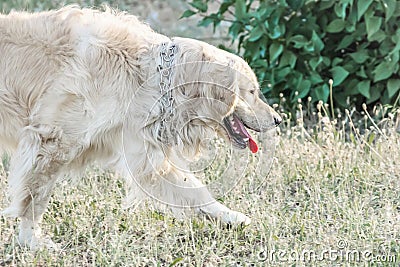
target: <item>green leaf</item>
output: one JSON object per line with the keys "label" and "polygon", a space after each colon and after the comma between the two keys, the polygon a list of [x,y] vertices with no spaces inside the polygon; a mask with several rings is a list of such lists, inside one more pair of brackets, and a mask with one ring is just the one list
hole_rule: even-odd
{"label": "green leaf", "polygon": [[341,92],[336,92],[338,93],[335,93],[334,97],[335,101],[339,106],[343,108],[347,108],[348,106],[348,101],[347,103],[348,98],[348,94],[347,96],[346,94]]}
{"label": "green leaf", "polygon": [[208,8],[208,7],[207,3],[206,3],[201,0],[194,0],[188,4],[195,8],[199,10],[201,12],[207,12]]}
{"label": "green leaf", "polygon": [[277,8],[275,8],[271,14],[269,21],[271,25],[275,26],[279,25],[280,19],[282,18],[283,14],[283,13],[285,9],[283,5],[278,5]]}
{"label": "green leaf", "polygon": [[376,82],[387,79],[388,78],[392,75],[393,71],[393,67],[392,62],[384,61],[380,63],[373,72],[374,74],[374,82]]}
{"label": "green leaf", "polygon": [[302,35],[297,35],[290,37],[288,41],[294,43],[294,48],[301,48],[305,46],[307,44],[308,40]]}
{"label": "green leaf", "polygon": [[359,68],[359,64],[357,64],[353,62],[350,61],[350,62],[345,61],[345,63],[346,64],[342,65],[342,67],[351,74],[348,75],[353,76],[353,72],[354,74]]}
{"label": "green leaf", "polygon": [[364,21],[360,22],[356,24],[356,28],[354,32],[353,33],[354,38],[360,39],[364,39],[366,35],[366,26]]}
{"label": "green leaf", "polygon": [[356,63],[361,64],[362,64],[369,58],[368,51],[364,49],[362,49],[354,53],[351,53],[349,54],[350,56]]}
{"label": "green leaf", "polygon": [[[297,101],[297,99],[305,97],[310,91],[311,87],[311,83],[309,80],[305,80],[303,74],[299,72],[294,71],[294,73],[292,70],[292,75],[293,77],[290,82],[290,87],[293,88],[291,93],[292,97],[292,102]],[[296,95],[295,93],[297,90],[298,94]]]}
{"label": "green leaf", "polygon": [[229,28],[229,34],[232,35],[233,39],[233,40],[237,39],[238,35],[242,32],[243,28],[242,24],[238,22],[233,22],[231,26]]}
{"label": "green leaf", "polygon": [[369,41],[371,42],[376,41],[380,43],[381,42],[387,38],[386,33],[382,30],[380,29],[376,32],[371,36],[370,35]]}
{"label": "green leaf", "polygon": [[335,1],[321,1],[320,4],[320,9],[321,11],[329,8],[335,4]]}
{"label": "green leaf", "polygon": [[194,15],[195,14],[197,13],[191,10],[186,10],[181,16],[179,19],[190,17]]}
{"label": "green leaf", "polygon": [[221,5],[219,9],[218,13],[222,14],[226,12],[230,6],[231,6],[235,3],[234,2],[230,0],[231,1],[224,1]]}
{"label": "green leaf", "polygon": [[357,5],[358,21],[362,17],[369,7],[373,0],[360,0],[358,2],[357,0]]}
{"label": "green leaf", "polygon": [[304,4],[305,0],[286,0],[286,1],[290,7],[292,9],[296,11],[300,9]]}
{"label": "green leaf", "polygon": [[365,67],[363,66],[361,66],[359,71],[357,72],[356,73],[356,74],[358,77],[365,78],[365,79],[368,78],[368,77],[365,71]]}
{"label": "green leaf", "polygon": [[354,23],[347,23],[345,27],[345,31],[349,33],[353,33],[354,32],[356,28],[356,24]]}
{"label": "green leaf", "polygon": [[270,8],[271,4],[266,2],[261,2],[258,10],[261,12],[260,15],[261,20],[265,20],[267,21],[273,12],[274,11],[273,8]]}
{"label": "green leaf", "polygon": [[210,25],[210,24],[214,22],[214,19],[213,19],[209,17],[207,17],[203,18],[200,22],[199,20],[199,23],[196,25],[202,27],[206,27]]}
{"label": "green leaf", "polygon": [[313,31],[311,40],[315,49],[316,52],[318,53],[322,51],[324,47],[324,43],[323,42],[315,31]]}
{"label": "green leaf", "polygon": [[245,0],[236,0],[235,9],[235,15],[236,19],[240,21],[244,21],[247,20],[246,4]]}
{"label": "green leaf", "polygon": [[347,35],[342,39],[338,45],[338,46],[335,50],[335,51],[342,50],[340,49],[346,48],[354,42],[354,37],[352,33],[351,35]]}
{"label": "green leaf", "polygon": [[250,59],[251,61],[255,60],[260,57],[260,48],[263,47],[262,43],[260,42],[249,42],[246,44],[246,48],[245,53],[244,55],[246,59]]}
{"label": "green leaf", "polygon": [[358,92],[360,93],[368,99],[371,97],[370,92],[370,80],[365,80],[360,82],[359,82],[356,87]]}
{"label": "green leaf", "polygon": [[297,98],[302,98],[306,96],[309,92],[311,88],[311,81],[307,80],[302,80],[299,84],[297,90],[299,94],[298,94]]}
{"label": "green leaf", "polygon": [[282,35],[285,31],[285,27],[284,24],[280,24],[282,25],[277,25],[273,27],[269,27],[269,29],[268,36],[272,39],[276,39],[282,36]]}
{"label": "green leaf", "polygon": [[350,7],[349,14],[347,16],[347,20],[349,24],[354,25],[356,24],[358,20],[357,15],[357,10],[355,6],[351,2]]}
{"label": "green leaf", "polygon": [[309,64],[311,68],[311,69],[315,71],[318,66],[323,60],[321,56],[317,57],[310,59]]}
{"label": "green leaf", "polygon": [[366,25],[367,35],[368,40],[370,40],[372,35],[376,33],[380,28],[382,23],[382,18],[380,17],[372,16],[368,17],[370,16],[366,17]]}
{"label": "green leaf", "polygon": [[391,52],[389,53],[392,54],[398,52],[400,49],[400,30],[397,30],[396,34],[392,36],[391,41],[392,39],[392,41],[395,45],[395,46]]}
{"label": "green leaf", "polygon": [[340,2],[335,4],[334,9],[336,16],[342,19],[345,19],[346,17],[346,10],[348,3],[343,2],[345,1],[340,1]]}
{"label": "green leaf", "polygon": [[268,62],[264,59],[258,59],[256,60],[252,63],[252,67],[255,68],[261,68],[265,69],[268,68]]}
{"label": "green leaf", "polygon": [[283,45],[279,43],[275,42],[274,43],[273,42],[269,48],[270,59],[270,63],[274,62],[280,55],[283,51]]}
{"label": "green leaf", "polygon": [[287,67],[274,71],[274,79],[276,83],[283,81],[287,81],[287,75],[289,75],[292,71],[293,73],[293,69],[290,68],[290,67]]}
{"label": "green leaf", "polygon": [[326,103],[328,99],[330,90],[329,91],[329,87],[326,83],[321,86],[317,86],[314,91],[315,95],[314,97],[318,100],[320,100]]}
{"label": "green leaf", "polygon": [[327,25],[326,31],[332,33],[336,33],[340,32],[344,29],[345,25],[345,21],[344,21],[340,19],[336,19],[332,21]]}
{"label": "green leaf", "polygon": [[393,15],[396,9],[396,0],[382,0],[385,12],[385,22],[389,22],[388,21]]}
{"label": "green leaf", "polygon": [[322,57],[322,62],[326,67],[330,66],[332,62],[330,58],[325,56]]}
{"label": "green leaf", "polygon": [[340,57],[336,57],[332,59],[332,66],[336,66],[342,63],[344,59]]}
{"label": "green leaf", "polygon": [[285,50],[282,54],[282,55],[279,62],[279,67],[289,66],[293,69],[296,63],[297,58],[295,54],[292,52],[288,50]]}
{"label": "green leaf", "polygon": [[384,89],[382,84],[378,84],[371,88],[370,92],[371,96],[370,97],[367,101],[367,105],[368,104],[372,103],[378,100],[384,94],[382,93],[383,89]]}
{"label": "green leaf", "polygon": [[389,98],[391,98],[399,91],[400,87],[400,79],[389,79],[387,83],[387,86]]}
{"label": "green leaf", "polygon": [[252,31],[251,31],[249,36],[248,41],[252,42],[256,41],[260,39],[264,33],[263,26],[261,25],[263,24],[259,25],[252,29]]}
{"label": "green leaf", "polygon": [[303,48],[304,50],[311,54],[314,54],[315,50],[315,48],[311,41],[307,43]]}
{"label": "green leaf", "polygon": [[348,95],[346,96],[358,95],[360,94],[357,88],[357,87],[360,82],[358,79],[350,79],[350,82],[349,80],[347,84],[346,82],[346,88],[345,93]]}
{"label": "green leaf", "polygon": [[346,79],[349,74],[349,72],[342,67],[340,66],[335,66],[330,70],[332,75],[333,82],[333,86],[336,86],[340,84]]}
{"label": "green leaf", "polygon": [[323,80],[320,75],[316,72],[310,72],[310,79],[311,83],[315,85],[316,84],[322,83],[323,81]]}

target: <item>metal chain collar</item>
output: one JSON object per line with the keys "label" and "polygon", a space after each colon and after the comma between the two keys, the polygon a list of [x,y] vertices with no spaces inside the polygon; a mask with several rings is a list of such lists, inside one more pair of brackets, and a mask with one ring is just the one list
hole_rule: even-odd
{"label": "metal chain collar", "polygon": [[173,68],[174,61],[177,50],[176,45],[172,43],[168,46],[169,43],[162,43],[160,54],[160,61],[157,67],[157,69],[160,74],[160,80],[159,85],[161,96],[160,101],[162,109],[161,112],[161,122],[159,132],[160,136],[161,135],[165,126],[165,124],[170,122],[173,116],[175,111],[173,106],[174,104],[174,99],[172,95],[172,89],[170,88],[172,80]]}

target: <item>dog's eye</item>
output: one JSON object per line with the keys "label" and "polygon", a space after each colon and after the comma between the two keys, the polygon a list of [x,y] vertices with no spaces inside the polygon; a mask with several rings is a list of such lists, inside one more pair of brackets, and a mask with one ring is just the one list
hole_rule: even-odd
{"label": "dog's eye", "polygon": [[255,90],[253,89],[249,91],[251,92],[249,93],[254,94],[255,92]]}

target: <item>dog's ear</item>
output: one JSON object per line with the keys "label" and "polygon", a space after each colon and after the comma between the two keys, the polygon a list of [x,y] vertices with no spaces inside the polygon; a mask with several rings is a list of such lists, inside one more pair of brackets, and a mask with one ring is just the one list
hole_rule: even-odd
{"label": "dog's ear", "polygon": [[222,117],[231,112],[237,100],[239,90],[237,82],[237,73],[233,67],[234,63],[231,58],[227,57],[225,52],[205,43],[191,39],[181,38],[175,38],[173,41],[177,43],[178,51],[178,55],[175,67],[174,84],[180,94],[189,99],[197,98],[198,103],[208,104],[208,109],[215,111]]}

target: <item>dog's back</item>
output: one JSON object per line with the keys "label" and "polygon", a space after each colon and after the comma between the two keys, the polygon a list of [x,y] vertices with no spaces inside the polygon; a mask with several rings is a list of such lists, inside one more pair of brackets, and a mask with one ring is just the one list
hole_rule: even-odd
{"label": "dog's back", "polygon": [[[146,59],[139,54],[146,53],[152,42],[160,42],[160,36],[133,16],[115,12],[111,10],[105,12],[69,6],[56,11],[35,13],[15,12],[0,17],[0,146],[10,151],[15,149],[17,145],[18,134],[24,126],[31,124],[31,120],[39,108],[43,110],[42,115],[57,113],[50,106],[59,108],[62,104],[55,105],[54,101],[69,101],[59,97],[66,92],[72,95],[80,94],[82,99],[90,100],[90,94],[99,96],[110,94],[104,90],[113,89],[112,95],[118,92],[106,83],[114,83],[103,79],[108,76],[124,78],[116,71],[124,72],[135,71],[136,66],[148,65],[138,62],[138,59]],[[114,63],[122,67],[116,68],[110,68]],[[59,99],[54,99],[51,94],[55,95]],[[47,121],[52,122],[55,118],[51,118]],[[102,92],[94,92],[94,90],[103,90]],[[117,60],[125,61],[117,64]],[[135,54],[135,59],[129,56]],[[141,75],[137,72],[137,78]],[[94,84],[102,84],[100,87]],[[58,93],[54,90],[63,91]]]}

